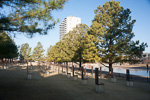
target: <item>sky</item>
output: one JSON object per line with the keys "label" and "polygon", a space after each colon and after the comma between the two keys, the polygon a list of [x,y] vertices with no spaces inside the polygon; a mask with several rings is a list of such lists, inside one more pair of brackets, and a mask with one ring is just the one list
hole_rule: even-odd
{"label": "sky", "polygon": [[[59,40],[59,26],[60,24],[64,19],[65,18],[71,15],[76,17],[80,17],[81,19],[81,23],[86,24],[89,26],[92,24],[92,20],[94,19],[95,13],[94,15],[94,11],[100,4],[101,6],[108,1],[110,0],[70,0],[63,6],[65,7],[61,10],[56,11],[52,12],[52,14],[55,19],[59,19],[60,21],[53,29],[48,31],[48,35],[36,35],[32,38],[28,38],[24,35],[22,34],[18,34],[14,39],[15,43],[19,46],[20,46],[25,43],[28,43],[32,49],[37,45],[37,42],[41,42],[42,45],[45,50],[45,54],[50,45],[55,45]],[[144,52],[146,52],[150,53],[150,5],[150,0],[117,0],[115,1],[120,1],[120,5],[124,8],[129,8],[131,11],[131,17],[136,20],[136,23],[134,24],[133,31],[135,35],[136,36],[132,39],[135,41],[135,40],[139,40],[141,44],[143,42],[148,44],[149,45],[148,49],[147,47]]]}

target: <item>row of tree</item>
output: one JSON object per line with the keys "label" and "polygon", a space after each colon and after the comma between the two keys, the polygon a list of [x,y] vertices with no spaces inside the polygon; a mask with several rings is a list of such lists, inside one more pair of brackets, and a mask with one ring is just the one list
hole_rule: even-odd
{"label": "row of tree", "polygon": [[32,53],[31,49],[32,49],[29,45],[28,43],[22,44],[20,50],[20,60],[24,62],[24,61],[27,62],[36,61],[40,62],[41,61],[45,61],[44,53],[45,49],[44,51],[42,44],[39,42],[38,42],[36,47],[34,49]]}
{"label": "row of tree", "polygon": [[109,64],[109,72],[111,75],[112,65],[113,63],[124,62],[134,63],[138,61],[140,61],[140,57],[142,57],[142,54],[145,49],[145,47],[148,47],[146,43],[139,44],[139,41],[133,41],[134,34],[132,31],[135,22],[136,21],[131,19],[130,13],[131,13],[130,9],[124,9],[124,8],[120,6],[120,2],[114,1],[108,1],[110,2],[106,2],[103,6],[98,6],[95,10],[95,15],[94,19],[90,28],[86,25],[84,24],[77,25],[74,29],[64,36],[64,38],[55,45],[50,47],[47,54],[48,58],[49,61],[58,62],[80,62],[80,66],[81,68],[81,63],[88,62],[94,62],[105,63]]}
{"label": "row of tree", "polygon": [[[59,21],[58,18],[56,21],[53,17],[51,13],[53,12],[51,11],[55,11],[63,8],[64,4],[69,0],[1,0],[0,3],[0,58],[2,61],[3,63],[4,57],[6,61],[6,59],[10,59],[11,60],[13,58],[18,57],[19,53],[18,52],[18,48],[15,44],[13,40],[7,34],[7,33],[12,34],[14,34],[14,36],[19,33],[22,33],[29,37],[35,36],[33,35],[35,34],[46,35],[48,31],[49,30],[53,28]],[[26,60],[26,57],[25,58]]]}
{"label": "row of tree", "polygon": [[[135,21],[131,19],[130,13],[131,13],[130,9],[125,9],[120,6],[120,2],[114,1],[109,1],[102,6],[98,6],[95,11],[95,16],[93,20],[90,29],[86,24],[81,24],[75,27],[74,29],[64,36],[64,38],[53,46],[48,49],[46,60],[56,62],[80,62],[80,68],[82,63],[87,62],[93,62],[108,63],[109,71],[111,72],[113,63],[122,62],[134,62],[138,61],[141,56],[147,45],[146,43],[139,44],[139,41],[133,41],[134,34],[132,31]],[[24,32],[28,35],[32,37],[37,32],[41,34],[47,34],[47,30],[51,29],[58,21],[54,21],[51,15],[51,11],[63,8],[64,3],[68,0],[36,0],[32,1],[28,0],[9,0],[11,1],[2,0],[0,3],[0,10],[1,8],[0,17],[0,32],[3,36],[4,31],[13,32]],[[20,51],[21,57],[19,58],[29,61],[29,60],[40,61],[43,59],[44,51],[40,42],[37,45],[31,55],[31,49],[28,44],[22,44]],[[17,55],[16,51],[8,48],[8,47],[15,48],[15,46],[3,46],[4,40],[0,43],[1,48],[7,48],[0,51],[0,55],[1,59],[6,58],[14,57]],[[5,7],[9,8],[13,12],[6,14],[3,10]],[[7,44],[11,44],[15,45],[14,41],[11,43],[5,42]],[[14,52],[9,54],[8,52]],[[41,29],[41,24],[43,26]],[[4,50],[8,50],[7,52]]]}
{"label": "row of tree", "polygon": [[39,42],[38,42],[36,47],[35,47],[33,52],[31,52],[31,46],[30,48],[28,43],[22,44],[20,49],[20,53],[18,52],[18,48],[14,41],[6,32],[2,32],[1,34],[0,32],[0,58],[2,63],[4,63],[4,61],[8,63],[8,62],[12,62],[14,58],[18,59],[18,55],[21,61],[43,61],[45,60],[44,56],[44,52],[45,50],[43,48],[42,44]]}
{"label": "row of tree", "polygon": [[80,67],[81,67],[82,62],[92,62],[99,61],[99,55],[97,51],[97,49],[94,43],[93,42],[94,38],[93,35],[88,34],[88,32],[90,29],[87,25],[83,24],[79,24],[81,25],[77,25],[74,29],[64,36],[64,38],[53,46],[50,46],[47,52],[48,61],[59,62],[80,62]]}

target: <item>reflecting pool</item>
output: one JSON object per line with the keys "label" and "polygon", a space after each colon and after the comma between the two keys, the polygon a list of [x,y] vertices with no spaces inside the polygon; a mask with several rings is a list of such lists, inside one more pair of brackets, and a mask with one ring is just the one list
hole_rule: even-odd
{"label": "reflecting pool", "polygon": [[[146,69],[141,69],[135,68],[137,69],[132,68],[128,68],[124,67],[126,68],[122,67],[113,67],[113,71],[117,73],[121,73],[126,74],[126,70],[129,69],[130,70],[130,74],[133,75],[144,76],[148,77],[149,76],[149,72],[150,72],[149,70],[148,73]],[[108,73],[109,69],[106,67],[102,67],[102,71],[107,71]],[[92,68],[94,69],[97,67]]]}

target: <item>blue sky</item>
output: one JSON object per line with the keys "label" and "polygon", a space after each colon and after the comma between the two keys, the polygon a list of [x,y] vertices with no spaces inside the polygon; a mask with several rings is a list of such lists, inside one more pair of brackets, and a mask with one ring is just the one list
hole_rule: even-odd
{"label": "blue sky", "polygon": [[[95,9],[100,5],[102,6],[106,1],[110,1],[108,0],[69,0],[65,5],[63,9],[58,11],[52,12],[52,14],[55,19],[59,18],[60,20],[60,21],[55,27],[55,28],[49,31],[48,30],[48,35],[42,35],[44,36],[38,35],[34,35],[36,36],[32,38],[28,38],[26,37],[22,34],[17,35],[14,39],[17,45],[21,45],[24,43],[29,43],[30,47],[32,47],[32,51],[37,44],[37,42],[41,42],[43,46],[43,47],[46,51],[47,49],[50,45],[55,45],[55,43],[59,41],[59,25],[63,20],[66,17],[71,15],[73,16],[80,17],[83,24],[87,24],[89,26],[91,25],[91,21],[93,20],[95,15],[94,13],[94,9]],[[135,37],[132,39],[135,40],[140,40],[140,43],[143,42],[147,43],[149,46],[148,48],[146,48],[145,52],[150,52],[150,0],[117,0],[115,1],[120,1],[120,5],[124,7],[125,8],[129,8],[131,11],[131,15],[132,19],[136,19],[136,22],[133,28],[133,33],[134,31]]]}

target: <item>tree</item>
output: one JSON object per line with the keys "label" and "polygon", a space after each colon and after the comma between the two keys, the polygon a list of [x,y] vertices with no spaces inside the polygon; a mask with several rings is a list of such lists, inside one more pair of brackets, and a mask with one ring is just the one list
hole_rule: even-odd
{"label": "tree", "polygon": [[94,43],[95,37],[92,35],[86,33],[83,38],[82,41],[82,45],[83,49],[82,53],[83,61],[86,62],[99,62],[101,59],[99,56],[97,49]]}
{"label": "tree", "polygon": [[50,45],[47,55],[49,61],[58,62],[62,62],[62,58],[60,57],[62,57],[61,53],[60,49],[61,51],[61,42],[60,41],[55,44],[57,45],[51,46]]}
{"label": "tree", "polygon": [[28,43],[23,44],[21,45],[20,54],[20,60],[24,60],[27,61],[31,60],[31,48],[30,48]]}
{"label": "tree", "polygon": [[132,43],[131,42],[130,47],[127,53],[127,55],[125,61],[131,63],[129,64],[134,64],[140,62],[142,58],[143,51],[145,50],[145,47],[148,47],[147,43],[143,43],[139,44],[139,41],[134,42],[133,40]]}
{"label": "tree", "polygon": [[88,34],[89,28],[87,25],[83,24],[78,24],[73,30],[66,34],[64,36],[62,40],[56,43],[57,44],[53,46],[48,49],[48,53],[47,54],[49,61],[58,62],[66,62],[67,65],[67,62],[79,62],[79,66],[81,67],[82,63],[85,62],[94,62],[99,60],[99,59],[96,46],[95,45],[93,42],[94,36]]}
{"label": "tree", "polygon": [[51,62],[51,58],[50,60],[51,56],[51,51],[53,46],[51,44],[47,50],[47,52],[46,56],[47,54],[46,58],[47,62]]}
{"label": "tree", "polygon": [[72,37],[74,42],[74,48],[77,48],[77,50],[75,50],[74,57],[72,59],[74,60],[72,61],[79,62],[79,66],[81,67],[82,63],[87,62],[93,62],[98,61],[99,56],[98,58],[98,56],[97,49],[94,43],[93,44],[93,40],[94,36],[88,34],[88,33],[90,29],[86,24],[80,24],[78,25],[74,28],[73,32],[75,35],[75,37]]}
{"label": "tree", "polygon": [[44,54],[43,54],[45,50],[43,48],[42,44],[39,42],[38,42],[36,47],[34,49],[32,56],[34,61],[38,61],[39,65],[41,63],[39,62],[43,60],[43,58]]}
{"label": "tree", "polygon": [[[58,21],[59,20],[55,21],[51,13],[52,11],[62,9],[64,5],[67,0],[1,0],[0,3],[0,31],[18,32],[23,32],[27,33],[26,35],[31,37],[34,35],[32,34],[38,33],[43,35],[47,34],[47,30],[53,28]],[[7,12],[7,14],[5,9],[9,9]]]}
{"label": "tree", "polygon": [[74,32],[75,28],[74,27],[73,31],[71,31],[65,35],[61,42],[63,47],[65,47],[61,49],[61,52],[63,56],[63,61],[68,62],[74,62],[72,61],[76,62],[75,61],[73,58],[75,54],[75,53],[78,48],[77,45],[78,47],[79,43],[77,40],[78,36],[76,35],[79,35]]}
{"label": "tree", "polygon": [[47,53],[47,61],[53,62],[51,61],[55,62],[56,61],[55,57],[56,59],[55,54],[55,47],[54,46],[50,46]]}
{"label": "tree", "polygon": [[77,62],[79,62],[79,66],[81,67],[82,63],[87,62],[96,62],[94,61],[98,60],[98,55],[96,47],[94,43],[93,42],[93,38],[94,38],[93,36],[88,34],[89,28],[86,24],[80,24],[78,25],[77,25],[74,29],[64,36],[64,37],[61,42],[62,42],[64,48],[60,49],[65,53],[62,54],[66,56],[65,57],[66,61]]}
{"label": "tree", "polygon": [[12,59],[18,56],[18,48],[14,41],[13,41],[9,35],[5,32],[1,32],[0,35],[0,58],[2,61],[3,62],[4,57],[6,60],[6,58],[11,60]]}
{"label": "tree", "polygon": [[124,9],[124,8],[120,6],[120,2],[114,1],[108,1],[110,2],[106,2],[103,6],[98,6],[96,10],[94,11],[96,15],[95,16],[93,21],[92,22],[92,29],[90,33],[90,34],[95,36],[95,43],[97,47],[101,57],[102,57],[102,62],[109,64],[109,74],[111,74],[112,66],[113,63],[121,62],[126,55],[129,55],[129,50],[131,50],[131,48],[132,38],[134,37],[134,33],[132,31],[133,26],[135,22],[135,20],[131,20],[131,18],[130,13],[131,13],[130,9]]}

